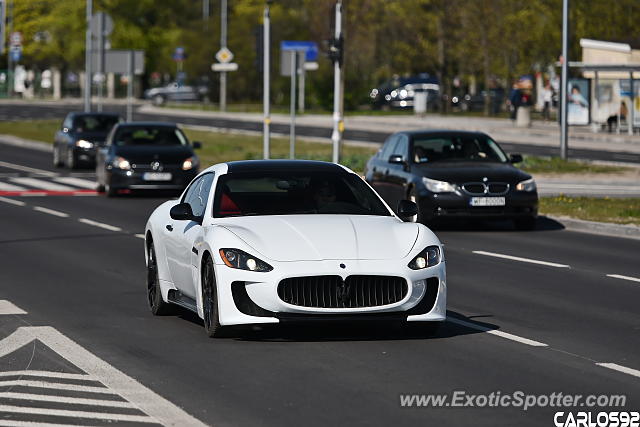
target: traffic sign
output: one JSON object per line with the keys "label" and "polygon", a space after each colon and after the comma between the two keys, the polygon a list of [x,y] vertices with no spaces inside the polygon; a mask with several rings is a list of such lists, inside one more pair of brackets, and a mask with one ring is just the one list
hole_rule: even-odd
{"label": "traffic sign", "polygon": [[224,72],[237,71],[238,69],[238,64],[236,63],[213,63],[211,69],[215,72]]}
{"label": "traffic sign", "polygon": [[179,62],[184,61],[186,57],[186,53],[184,48],[182,47],[177,47],[174,52],[172,56],[173,60]]}
{"label": "traffic sign", "polygon": [[229,63],[233,60],[234,56],[232,52],[226,47],[222,47],[216,54],[215,57],[218,61],[219,62],[225,64]]}
{"label": "traffic sign", "polygon": [[11,46],[10,49],[10,57],[12,62],[19,62],[21,58],[22,51],[22,47],[20,46]]}
{"label": "traffic sign", "polygon": [[293,50],[305,52],[305,61],[308,62],[316,61],[318,57],[318,47],[317,43],[310,41],[281,41],[280,46],[281,50],[289,51]]}
{"label": "traffic sign", "polygon": [[90,27],[92,35],[95,39],[100,37],[100,29],[102,29],[103,36],[108,36],[113,32],[114,24],[112,18],[107,14],[103,12],[98,12],[92,16],[90,23]]}
{"label": "traffic sign", "polygon": [[12,32],[10,35],[10,45],[13,46],[21,46],[22,44],[22,34],[19,32]]}

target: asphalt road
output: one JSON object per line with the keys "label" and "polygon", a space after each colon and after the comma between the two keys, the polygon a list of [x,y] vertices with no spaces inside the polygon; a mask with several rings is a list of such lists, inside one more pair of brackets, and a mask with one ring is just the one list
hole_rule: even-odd
{"label": "asphalt road", "polygon": [[[0,120],[18,120],[34,118],[46,119],[44,118],[59,119],[71,111],[75,111],[80,107],[72,104],[30,104],[17,106],[13,104],[0,104]],[[235,129],[262,132],[262,121],[249,121],[220,118],[207,119],[194,117],[174,116],[168,111],[166,115],[148,114],[134,112],[133,116],[134,120],[168,121],[191,125],[211,126],[218,128]],[[604,150],[597,150],[569,148],[569,157],[577,159],[632,163],[640,163],[640,154],[629,152],[616,152]],[[535,145],[531,144],[510,143],[502,140],[501,145],[507,152],[544,156],[556,156],[558,152],[557,147]],[[381,143],[388,137],[390,133],[361,130],[354,130],[346,129],[343,136],[347,140],[376,143]],[[296,125],[296,134],[300,137],[317,137],[330,139],[332,129],[324,127]],[[124,118],[126,110],[125,105],[111,105],[105,104],[104,111],[119,112]],[[271,130],[276,133],[289,134],[289,124],[282,124],[272,123]]]}
{"label": "asphalt road", "polygon": [[[27,197],[0,197],[0,425],[16,425],[20,422],[79,423],[95,425],[204,424],[228,426],[283,425],[420,425],[529,426],[552,425],[555,411],[599,411],[613,408],[506,408],[482,407],[402,408],[400,394],[466,392],[470,394],[523,392],[527,394],[627,395],[626,406],[612,410],[637,412],[640,408],[640,290],[639,241],[570,232],[550,221],[541,221],[536,232],[516,232],[507,224],[454,225],[435,231],[446,245],[450,319],[435,337],[378,325],[337,327],[317,326],[237,330],[228,338],[206,339],[200,320],[185,311],[162,317],[152,317],[146,306],[143,242],[139,235],[150,212],[164,199],[155,197],[35,196]],[[20,178],[60,177],[50,167],[49,153],[0,146],[0,173]],[[43,170],[39,172],[16,169],[17,164]],[[87,175],[62,173],[67,176],[88,180]]]}

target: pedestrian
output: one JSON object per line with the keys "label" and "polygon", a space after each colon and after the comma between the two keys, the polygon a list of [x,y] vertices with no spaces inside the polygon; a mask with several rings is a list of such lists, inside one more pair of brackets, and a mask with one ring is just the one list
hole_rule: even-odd
{"label": "pedestrian", "polygon": [[617,126],[623,120],[625,120],[628,113],[628,110],[625,102],[622,101],[619,109],[616,114],[609,116],[607,119],[608,132],[611,133],[613,124],[615,122]]}
{"label": "pedestrian", "polygon": [[517,114],[517,109],[520,107],[522,95],[521,91],[517,83],[514,83],[507,102],[509,107],[510,115],[511,119],[515,121]]}
{"label": "pedestrian", "polygon": [[545,121],[550,121],[550,112],[552,101],[553,93],[550,82],[547,82],[545,86],[542,91],[543,105],[543,117]]}

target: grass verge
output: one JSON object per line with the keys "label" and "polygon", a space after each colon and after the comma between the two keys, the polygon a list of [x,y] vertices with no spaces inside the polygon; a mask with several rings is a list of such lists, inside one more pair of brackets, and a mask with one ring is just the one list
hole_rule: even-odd
{"label": "grass verge", "polygon": [[612,198],[570,197],[561,195],[554,197],[544,197],[540,198],[539,210],[541,214],[560,216],[567,216],[585,220],[611,223],[640,225],[640,198]]}
{"label": "grass verge", "polygon": [[60,129],[62,119],[58,120],[46,119],[48,120],[9,121],[0,121],[0,134],[8,134],[27,139],[46,142],[53,143],[54,135],[56,131]]}

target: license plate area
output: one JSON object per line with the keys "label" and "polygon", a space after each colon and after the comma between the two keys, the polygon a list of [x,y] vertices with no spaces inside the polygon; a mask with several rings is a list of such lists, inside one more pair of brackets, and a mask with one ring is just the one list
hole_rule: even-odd
{"label": "license plate area", "polygon": [[505,206],[506,202],[505,197],[472,197],[470,200],[470,206],[476,207],[489,206]]}
{"label": "license plate area", "polygon": [[143,175],[143,180],[148,181],[170,181],[172,178],[172,174],[168,172],[145,172]]}

